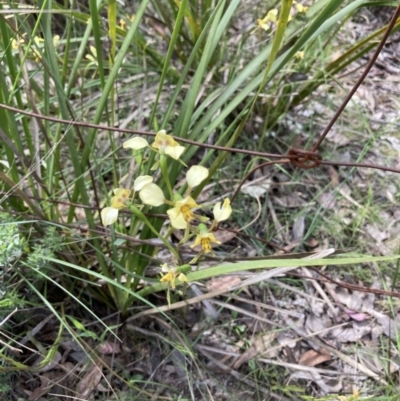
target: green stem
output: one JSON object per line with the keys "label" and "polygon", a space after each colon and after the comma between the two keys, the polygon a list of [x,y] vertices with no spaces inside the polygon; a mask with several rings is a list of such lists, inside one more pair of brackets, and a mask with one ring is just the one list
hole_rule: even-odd
{"label": "green stem", "polygon": [[167,159],[166,155],[164,154],[160,154],[160,165],[162,174],[168,190],[171,201],[173,198],[173,193],[172,188],[169,177],[167,163],[166,159]]}

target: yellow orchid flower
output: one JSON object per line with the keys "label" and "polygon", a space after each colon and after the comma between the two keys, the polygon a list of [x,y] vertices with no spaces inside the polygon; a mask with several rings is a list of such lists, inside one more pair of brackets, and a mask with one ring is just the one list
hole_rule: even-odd
{"label": "yellow orchid flower", "polygon": [[213,233],[209,232],[207,228],[204,224],[199,224],[198,228],[199,232],[199,233],[196,237],[195,242],[189,247],[193,248],[199,245],[201,245],[201,250],[198,256],[203,253],[212,253],[212,248],[211,243],[220,244],[222,243],[216,239]]}
{"label": "yellow orchid flower", "polygon": [[221,202],[216,203],[213,209],[214,220],[219,223],[219,222],[227,220],[230,216],[232,212],[232,208],[230,205],[230,199],[226,198],[221,207]]}
{"label": "yellow orchid flower", "polygon": [[[32,48],[32,50],[35,56],[35,61],[38,62],[42,59],[42,55],[38,48]],[[34,39],[35,45],[39,48],[43,46],[41,45],[44,41],[45,40],[37,36],[35,36]]]}
{"label": "yellow orchid flower", "polygon": [[161,266],[161,268],[162,272],[166,274],[163,274],[160,280],[162,283],[166,283],[164,282],[170,283],[172,289],[175,289],[176,285],[175,284],[176,279],[180,280],[182,282],[188,282],[188,280],[185,274],[180,271],[175,267],[169,267],[167,263],[166,263]]}
{"label": "yellow orchid flower", "polygon": [[[166,130],[160,130],[156,135],[154,142],[149,146],[154,150],[161,152],[159,153],[165,154],[171,157],[176,160],[178,160],[184,151],[186,147],[180,145],[171,135],[166,134]],[[146,139],[136,136],[123,143],[123,148],[131,148],[136,150],[142,149],[150,145],[149,144]]]}
{"label": "yellow orchid flower", "polygon": [[59,35],[55,35],[52,40],[53,42],[53,46],[56,48],[58,45],[60,41],[60,37]]}
{"label": "yellow orchid flower", "polygon": [[130,190],[122,188],[117,188],[113,190],[114,195],[111,199],[111,207],[104,208],[101,212],[101,216],[102,222],[104,226],[110,225],[116,222],[119,214],[119,210],[123,209],[128,207],[129,199],[131,192]]}
{"label": "yellow orchid flower", "polygon": [[98,62],[98,58],[97,51],[95,47],[91,45],[92,46],[89,46],[90,53],[85,55],[85,58],[90,61],[89,62],[86,66],[85,69],[85,73],[86,75],[86,71],[93,67],[93,73],[92,78],[94,78],[95,77],[98,70],[99,65]]}
{"label": "yellow orchid flower", "polygon": [[300,13],[301,13],[305,14],[307,11],[309,7],[303,6],[302,4],[298,3],[295,4],[296,10]]}
{"label": "yellow orchid flower", "polygon": [[173,228],[178,229],[185,229],[188,227],[188,223],[185,219],[182,213],[178,213],[176,209],[174,208],[167,210],[167,212],[170,219],[171,224]]}
{"label": "yellow orchid flower", "polygon": [[295,53],[295,58],[299,60],[304,59],[304,51],[299,51]]}
{"label": "yellow orchid flower", "polygon": [[21,45],[25,44],[27,42],[24,39],[24,38],[26,35],[26,33],[25,33],[21,35],[23,36],[17,36],[13,39],[11,43],[12,49],[17,50],[20,46]]}
{"label": "yellow orchid flower", "polygon": [[258,19],[257,22],[259,27],[267,31],[268,30],[270,29],[269,22],[277,23],[277,19],[278,11],[277,9],[271,9],[263,19]]}
{"label": "yellow orchid flower", "polygon": [[171,225],[175,228],[181,228],[182,224],[182,217],[186,224],[186,225],[198,217],[193,213],[193,209],[200,207],[193,198],[188,196],[180,200],[176,200],[174,208],[167,210],[167,213],[171,221]]}
{"label": "yellow orchid flower", "polygon": [[180,145],[171,135],[166,134],[166,130],[160,130],[156,135],[155,140],[151,146],[156,149],[160,151],[160,152],[169,156],[176,160],[178,160],[184,151],[185,147]]}
{"label": "yellow orchid flower", "polygon": [[129,197],[131,193],[131,191],[127,189],[121,188],[118,188],[114,189],[114,195],[111,199],[111,207],[113,207],[120,210],[126,207],[129,200]]}
{"label": "yellow orchid flower", "polygon": [[98,66],[97,55],[97,51],[95,47],[91,45],[90,47],[89,45],[90,53],[92,54],[87,54],[86,53],[85,58],[89,60],[91,62],[88,64],[93,64],[97,66]]}

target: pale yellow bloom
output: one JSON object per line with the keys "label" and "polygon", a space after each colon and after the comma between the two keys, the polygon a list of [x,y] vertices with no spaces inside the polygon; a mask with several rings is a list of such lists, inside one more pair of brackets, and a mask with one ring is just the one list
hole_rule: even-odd
{"label": "pale yellow bloom", "polygon": [[117,188],[113,190],[114,194],[114,195],[111,199],[111,207],[118,209],[121,209],[127,207],[127,203],[128,203],[131,192],[130,190],[121,188]]}
{"label": "pale yellow bloom", "polygon": [[[157,133],[154,141],[151,145],[152,148],[161,152],[159,153],[165,154],[177,160],[178,160],[186,148],[180,145],[171,135],[166,134],[166,130],[162,130]],[[123,143],[123,148],[131,148],[135,150],[142,149],[149,146],[148,141],[141,137],[136,136]]]}
{"label": "pale yellow bloom", "polygon": [[26,34],[25,32],[22,36],[18,36],[12,40],[11,44],[12,48],[12,49],[16,50],[20,47],[19,46],[25,43],[25,41],[23,37],[27,35]]}
{"label": "pale yellow bloom", "polygon": [[156,149],[160,151],[160,152],[169,156],[176,160],[178,160],[186,148],[182,146],[170,135],[166,134],[166,130],[162,130],[157,133],[155,139],[151,146]]}
{"label": "pale yellow bloom", "polygon": [[114,195],[111,199],[111,207],[107,207],[101,210],[101,215],[102,223],[106,226],[114,223],[118,218],[119,210],[123,209],[128,207],[129,199],[131,192],[130,190],[122,188],[117,188],[113,190]]}
{"label": "pale yellow bloom", "polygon": [[54,36],[52,42],[53,40],[53,46],[56,47],[57,47],[57,44],[58,46],[60,40],[60,36],[58,35],[56,35]]}
{"label": "pale yellow bloom", "polygon": [[[177,200],[173,209],[169,209],[167,212],[171,220],[171,223],[174,227],[174,221],[179,218],[180,214],[184,219],[188,224],[196,218],[195,214],[193,213],[193,209],[198,208],[199,206],[192,197],[188,196],[180,200]],[[174,210],[174,212],[170,211]]]}
{"label": "pale yellow bloom", "polygon": [[97,56],[97,51],[95,47],[91,45],[89,48],[91,54],[86,54],[85,57],[87,59],[93,64],[96,65],[98,65]]}
{"label": "pale yellow bloom", "polygon": [[90,53],[86,54],[85,57],[85,58],[90,61],[88,62],[85,68],[85,73],[86,75],[86,71],[92,68],[93,69],[93,73],[92,77],[93,79],[96,75],[98,71],[99,64],[98,63],[98,56],[97,51],[95,47],[91,45],[92,46],[89,46]]}
{"label": "pale yellow bloom", "polygon": [[299,60],[304,59],[304,51],[299,51],[295,53],[295,58]]}
{"label": "pale yellow bloom", "polygon": [[176,229],[182,229],[182,230],[187,228],[188,224],[185,219],[182,213],[178,213],[175,208],[173,208],[166,211],[170,219],[172,227]]}
{"label": "pale yellow bloom", "polygon": [[190,188],[193,188],[197,186],[208,177],[209,173],[208,169],[202,166],[198,165],[195,165],[190,167],[186,174],[187,183]]}
{"label": "pale yellow bloom", "polygon": [[258,19],[257,22],[260,28],[261,28],[265,30],[269,30],[270,29],[269,22],[277,23],[277,19],[278,11],[277,9],[271,9],[263,19]]}
{"label": "pale yellow bloom", "polygon": [[304,13],[304,15],[307,11],[309,7],[306,7],[299,3],[296,3],[295,6],[297,10],[300,13]]}
{"label": "pale yellow bloom", "polygon": [[39,45],[44,42],[44,39],[39,37],[40,36],[35,36],[34,39],[35,44],[38,45]]}
{"label": "pale yellow bloom", "polygon": [[164,263],[161,267],[162,272],[165,273],[160,280],[162,283],[166,282],[170,283],[171,287],[175,290],[175,283],[176,279],[177,279],[183,282],[188,282],[186,275],[181,272],[180,272],[174,267],[168,267],[168,263]]}
{"label": "pale yellow bloom", "polygon": [[20,47],[18,46],[23,43],[23,41],[21,38],[20,40],[13,38],[15,39],[12,39],[11,45],[12,49],[16,50]]}
{"label": "pale yellow bloom", "polygon": [[[35,56],[35,61],[37,62],[41,60],[42,56],[41,52],[36,48],[32,48],[32,50]],[[45,40],[37,36],[35,36],[34,39],[34,41],[37,47],[41,47],[41,43],[45,42],[43,41]]]}
{"label": "pale yellow bloom", "polygon": [[195,247],[199,245],[201,245],[202,251],[204,253],[212,253],[212,248],[211,243],[220,244],[222,243],[216,239],[213,233],[205,232],[206,233],[201,233],[197,235],[195,241],[190,247],[194,248]]}
{"label": "pale yellow bloom", "polygon": [[119,20],[119,25],[122,30],[125,30],[126,26],[127,25],[126,20],[130,21],[131,23],[134,22],[135,18],[135,14],[131,15],[132,16],[126,15],[125,18],[126,19],[122,18]]}
{"label": "pale yellow bloom", "polygon": [[214,219],[215,221],[219,222],[227,220],[230,216],[232,212],[232,208],[230,205],[230,201],[227,197],[221,206],[221,202],[216,203],[213,209]]}

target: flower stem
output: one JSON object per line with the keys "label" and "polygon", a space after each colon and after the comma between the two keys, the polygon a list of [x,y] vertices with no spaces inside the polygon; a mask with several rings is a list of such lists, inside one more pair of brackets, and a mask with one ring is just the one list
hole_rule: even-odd
{"label": "flower stem", "polygon": [[173,199],[173,193],[172,188],[169,177],[167,163],[166,159],[167,159],[166,155],[164,154],[160,154],[160,163],[161,171],[167,187],[169,193],[170,199]]}

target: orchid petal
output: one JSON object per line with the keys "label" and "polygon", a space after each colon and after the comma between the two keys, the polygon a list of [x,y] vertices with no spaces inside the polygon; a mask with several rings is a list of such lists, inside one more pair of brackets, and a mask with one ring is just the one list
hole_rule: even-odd
{"label": "orchid petal", "polygon": [[151,176],[146,175],[142,176],[138,176],[135,180],[134,183],[134,190],[136,191],[140,191],[144,186],[149,184],[153,182],[153,177]]}
{"label": "orchid petal", "polygon": [[215,221],[220,222],[228,219],[232,213],[232,209],[230,205],[230,201],[227,197],[221,207],[221,202],[218,202],[214,207],[213,212]]}
{"label": "orchid petal", "polygon": [[162,205],[164,202],[164,195],[160,187],[153,183],[151,183],[146,185],[140,190],[139,195],[140,198],[145,205],[155,206],[156,207]]}
{"label": "orchid petal", "polygon": [[199,165],[194,165],[196,166],[191,166],[189,170],[187,171],[186,176],[187,182],[190,187],[193,188],[197,186],[208,177],[209,173],[208,169],[204,167]]}
{"label": "orchid petal", "polygon": [[119,211],[117,208],[111,207],[107,207],[101,210],[101,217],[103,225],[105,226],[110,225],[116,222],[118,218]]}

